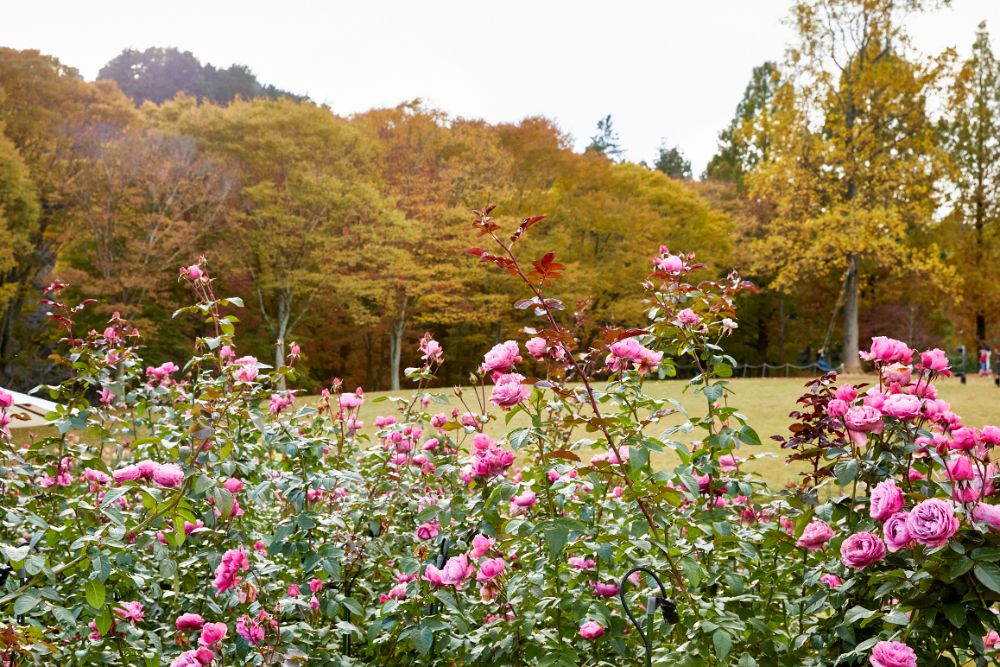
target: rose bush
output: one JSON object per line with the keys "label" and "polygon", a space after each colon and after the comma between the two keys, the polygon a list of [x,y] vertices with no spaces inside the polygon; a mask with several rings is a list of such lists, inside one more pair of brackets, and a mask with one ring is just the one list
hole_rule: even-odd
{"label": "rose bush", "polygon": [[[562,320],[564,305],[549,293],[565,267],[551,254],[523,263],[517,242],[542,218],[529,218],[505,232],[486,208],[473,223],[488,247],[468,250],[523,284],[524,341],[506,340],[486,353],[469,386],[446,393],[429,389],[448,353],[428,334],[420,342],[421,367],[406,370],[417,389],[410,398],[389,399],[373,424],[362,424],[358,411],[368,397],[336,381],[314,402],[298,405],[281,380],[295,380],[296,346],[286,367],[272,368],[236,351],[237,300],[218,298],[204,261],[180,270],[197,301],[176,316],[198,318],[205,326],[189,361],[144,367],[140,332],[116,315],[102,332],[78,333],[73,326],[78,307],[61,303],[62,285],[52,285],[47,298],[53,319],[65,332],[62,357],[71,379],[47,390],[62,405],[51,418],[59,434],[20,446],[9,437],[10,397],[0,392],[0,423],[3,427],[0,623],[0,652],[6,664],[90,665],[633,664],[644,651],[639,631],[630,627],[619,597],[623,575],[640,564],[660,574],[670,599],[644,609],[658,588],[642,573],[629,578],[625,597],[653,642],[653,663],[669,665],[963,664],[991,660],[998,636],[993,608],[1000,594],[1000,509],[993,502],[995,468],[989,459],[1000,429],[966,427],[936,396],[933,381],[948,370],[939,350],[918,355],[898,340],[876,339],[868,353],[880,377],[878,387],[836,386],[832,374],[811,383],[786,446],[812,469],[799,488],[774,491],[741,469],[759,438],[730,400],[733,362],[720,345],[735,325],[735,298],[750,286],[735,275],[695,282],[696,259],[660,248],[645,286],[649,320],[644,328],[610,329],[591,348],[581,348],[573,330],[582,313]],[[644,386],[650,377],[671,377],[682,362],[698,369],[686,388],[704,398],[702,414],[686,414],[679,403],[650,397]],[[676,465],[662,470],[649,464],[652,452],[672,451]]]}

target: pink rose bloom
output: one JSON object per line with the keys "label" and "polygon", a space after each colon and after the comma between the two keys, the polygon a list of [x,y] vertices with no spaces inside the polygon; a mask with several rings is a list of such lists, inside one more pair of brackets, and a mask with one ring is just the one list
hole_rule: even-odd
{"label": "pink rose bloom", "polygon": [[894,553],[904,548],[908,548],[913,542],[906,525],[908,514],[907,512],[897,512],[888,518],[883,525],[883,533],[884,539],[889,551]]}
{"label": "pink rose bloom", "polygon": [[910,467],[908,471],[908,479],[911,481],[918,481],[927,479],[925,475],[915,468]]}
{"label": "pink rose bloom", "polygon": [[1000,530],[1000,505],[994,505],[983,503],[979,503],[972,509],[972,517],[975,521],[985,523],[996,529]]}
{"label": "pink rose bloom", "polygon": [[447,585],[459,586],[467,579],[471,577],[474,571],[474,567],[468,560],[466,554],[461,555],[449,558],[442,570],[442,582]]}
{"label": "pink rose bloom", "polygon": [[737,458],[731,454],[727,454],[720,456],[718,460],[722,470],[726,472],[731,472],[737,470],[738,464]]}
{"label": "pink rose bloom", "polygon": [[820,581],[825,584],[832,588],[837,588],[843,583],[840,577],[834,574],[828,573],[821,576]]}
{"label": "pink rose bloom", "polygon": [[516,373],[502,374],[497,378],[490,397],[490,402],[506,411],[527,400],[531,394],[531,390],[527,385],[523,384],[524,376]]}
{"label": "pink rose bloom", "polygon": [[203,277],[203,272],[199,265],[194,264],[181,271],[186,273],[187,277],[192,280],[197,280]]}
{"label": "pink rose bloom", "polygon": [[84,472],[85,479],[96,484],[103,484],[111,482],[111,477],[101,471],[89,468],[86,468]]}
{"label": "pink rose bloom", "polygon": [[876,388],[872,386],[866,393],[862,400],[863,405],[873,408],[880,411],[886,399],[886,394],[880,391]]}
{"label": "pink rose bloom", "polygon": [[537,497],[535,493],[529,489],[525,491],[522,494],[512,497],[511,502],[518,507],[524,508],[533,506],[537,501]]}
{"label": "pink rose bloom", "polygon": [[14,400],[13,395],[6,391],[0,388],[0,409],[6,409],[11,408],[14,404]]}
{"label": "pink rose bloom", "polygon": [[882,411],[892,417],[902,420],[910,419],[920,414],[921,408],[921,401],[918,397],[908,394],[891,394],[885,401],[883,405]]}
{"label": "pink rose bloom", "polygon": [[864,405],[849,408],[843,419],[852,441],[859,446],[864,445],[867,440],[866,433],[882,433],[884,426],[881,412],[872,406]]}
{"label": "pink rose bloom", "polygon": [[835,534],[832,528],[826,523],[822,521],[816,520],[808,524],[800,537],[796,542],[797,547],[804,548],[810,551],[815,552],[823,548],[826,544]]}
{"label": "pink rose bloom", "polygon": [[195,613],[186,613],[179,616],[175,621],[175,625],[176,629],[181,630],[201,629],[204,624],[204,620],[203,617]]}
{"label": "pink rose bloom", "polygon": [[171,463],[158,466],[153,474],[153,480],[159,485],[164,487],[173,488],[179,486],[184,478],[184,472],[180,467]]}
{"label": "pink rose bloom", "polygon": [[980,440],[985,444],[992,446],[1000,445],[1000,428],[993,425],[985,425],[980,432]]}
{"label": "pink rose bloom", "polygon": [[604,634],[605,630],[603,626],[593,621],[588,621],[581,625],[579,631],[579,635],[586,639],[595,639]]}
{"label": "pink rose bloom", "polygon": [[861,352],[859,356],[865,360],[886,363],[899,362],[905,364],[911,363],[913,355],[913,351],[903,342],[883,336],[872,337],[871,349],[867,352]]}
{"label": "pink rose bloom", "polygon": [[437,363],[439,364],[443,362],[443,349],[439,342],[434,339],[429,332],[425,332],[420,341],[419,348],[422,353],[421,359],[428,363]]}
{"label": "pink rose bloom", "polygon": [[476,580],[482,582],[491,581],[505,571],[506,563],[504,559],[499,557],[485,560],[480,564],[479,571]]}
{"label": "pink rose bloom", "polygon": [[213,584],[216,588],[216,595],[220,594],[237,586],[241,579],[238,572],[247,570],[249,567],[249,560],[242,548],[227,550],[215,572],[215,577]]}
{"label": "pink rose bloom", "polygon": [[972,451],[978,443],[977,435],[974,429],[966,427],[955,428],[951,433],[951,440],[949,447],[954,450]]}
{"label": "pink rose bloom", "polygon": [[983,637],[984,648],[988,651],[994,650],[1000,643],[1000,633],[991,630],[987,635]]}
{"label": "pink rose bloom", "polygon": [[940,547],[947,543],[958,529],[959,521],[954,515],[954,508],[950,503],[933,498],[918,503],[909,513],[906,522],[906,527],[911,537],[920,544],[932,547]]}
{"label": "pink rose bloom", "polygon": [[827,414],[834,419],[838,419],[844,417],[849,410],[849,406],[846,401],[839,399],[831,399],[827,405]]}
{"label": "pink rose bloom", "polygon": [[290,584],[287,589],[287,595],[290,597],[299,597],[301,593],[300,588],[295,584]]}
{"label": "pink rose bloom", "polygon": [[870,506],[869,511],[872,518],[878,521],[884,521],[901,509],[903,505],[903,495],[902,490],[897,487],[894,480],[884,480],[876,485],[871,494]]}
{"label": "pink rose bloom", "polygon": [[224,484],[225,488],[232,494],[237,494],[244,490],[245,486],[244,482],[236,478],[229,478]]}
{"label": "pink rose bloom", "polygon": [[529,354],[536,359],[541,359],[546,356],[548,348],[548,343],[544,338],[538,337],[534,337],[525,342],[525,346]]}
{"label": "pink rose bloom", "polygon": [[865,531],[853,534],[846,538],[841,545],[841,558],[844,565],[850,568],[860,570],[884,558],[886,554],[885,546],[879,537],[870,532]]}
{"label": "pink rose bloom", "polygon": [[323,581],[317,578],[314,578],[310,580],[308,585],[311,593],[317,593],[321,591],[323,587]]}
{"label": "pink rose bloom", "polygon": [[143,619],[144,614],[142,604],[136,601],[132,601],[128,602],[123,602],[122,607],[113,609],[124,620],[126,620],[133,624],[141,622]]}
{"label": "pink rose bloom", "polygon": [[882,376],[887,384],[891,386],[896,385],[899,387],[904,387],[908,385],[912,382],[912,367],[902,364],[896,363],[882,367]]}
{"label": "pink rose bloom", "polygon": [[950,375],[950,369],[948,360],[945,352],[937,348],[923,351],[920,355],[920,363],[923,368],[947,375]]}
{"label": "pink rose bloom", "polygon": [[479,534],[477,534],[472,541],[472,547],[471,554],[473,558],[477,559],[487,554],[493,547],[495,543],[495,538],[489,537]]}
{"label": "pink rose bloom", "polygon": [[208,623],[204,624],[199,640],[199,644],[203,646],[210,647],[227,636],[227,624],[220,622],[215,623]]}
{"label": "pink rose bloom", "polygon": [[237,380],[247,383],[253,382],[257,378],[259,371],[257,367],[257,359],[252,356],[245,356],[235,360],[234,364],[238,367],[236,371],[236,376]]}
{"label": "pink rose bloom", "polygon": [[112,475],[116,482],[134,481],[138,479],[142,476],[141,473],[136,465],[131,464],[112,472]]}
{"label": "pink rose bloom", "polygon": [[438,525],[433,523],[423,523],[417,529],[416,534],[419,539],[424,540],[428,540],[432,539],[438,535],[440,530]]}
{"label": "pink rose bloom", "polygon": [[685,265],[683,260],[678,256],[670,254],[665,255],[653,258],[653,265],[656,270],[666,273],[677,274],[685,270]]}
{"label": "pink rose bloom", "polygon": [[364,401],[362,396],[352,392],[353,393],[346,393],[341,395],[339,399],[339,405],[343,408],[348,409],[352,409],[360,407]]}
{"label": "pink rose bloom", "polygon": [[595,595],[603,597],[613,597],[619,593],[619,586],[615,583],[604,583],[595,581],[591,581],[590,583]]}
{"label": "pink rose bloom", "polygon": [[856,388],[853,385],[845,384],[838,387],[836,391],[836,398],[845,402],[850,403],[857,399],[858,393]]}
{"label": "pink rose bloom", "polygon": [[872,667],[917,667],[917,661],[915,652],[909,647],[905,643],[893,641],[881,641],[873,647],[869,660]]}
{"label": "pink rose bloom", "polygon": [[483,364],[479,367],[479,372],[484,374],[492,372],[503,373],[509,372],[514,365],[522,361],[517,341],[509,340],[496,345],[485,355]]}
{"label": "pink rose bloom", "polygon": [[945,461],[946,469],[946,474],[951,481],[969,481],[974,479],[975,477],[971,461],[965,456],[960,456],[962,455],[949,458]]}
{"label": "pink rose bloom", "polygon": [[265,634],[264,629],[259,622],[245,614],[237,619],[236,626],[236,630],[237,634],[244,638],[251,646],[255,646],[263,642]]}
{"label": "pink rose bloom", "polygon": [[701,322],[702,317],[689,308],[687,308],[682,310],[678,313],[675,321],[681,325],[686,326],[694,326]]}
{"label": "pink rose bloom", "polygon": [[568,558],[568,562],[573,568],[581,570],[588,570],[596,568],[596,563],[594,560],[576,556]]}
{"label": "pink rose bloom", "polygon": [[199,660],[197,650],[189,650],[180,654],[170,663],[170,667],[202,667],[203,663]]}

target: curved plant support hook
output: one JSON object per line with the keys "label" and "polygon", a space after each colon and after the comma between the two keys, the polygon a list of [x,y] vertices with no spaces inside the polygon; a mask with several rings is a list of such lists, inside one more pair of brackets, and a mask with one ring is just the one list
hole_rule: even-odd
{"label": "curved plant support hook", "polygon": [[625,597],[626,589],[630,576],[637,572],[644,572],[654,579],[660,590],[660,595],[650,595],[647,601],[647,614],[654,614],[657,609],[661,610],[665,621],[672,624],[677,624],[678,618],[675,605],[667,596],[667,592],[662,582],[655,572],[643,566],[638,566],[629,571],[622,579],[619,589],[619,597],[627,617],[636,628],[645,646],[645,661],[646,667],[651,667],[652,654],[650,637],[644,631],[642,625],[632,613]]}

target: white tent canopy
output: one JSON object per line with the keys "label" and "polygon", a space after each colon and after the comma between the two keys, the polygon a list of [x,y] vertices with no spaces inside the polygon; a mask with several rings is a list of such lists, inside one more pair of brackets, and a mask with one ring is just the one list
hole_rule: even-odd
{"label": "white tent canopy", "polygon": [[17,392],[5,390],[14,397],[14,406],[8,410],[11,417],[10,428],[24,428],[45,426],[49,423],[45,418],[46,414],[55,410],[58,405],[54,402]]}

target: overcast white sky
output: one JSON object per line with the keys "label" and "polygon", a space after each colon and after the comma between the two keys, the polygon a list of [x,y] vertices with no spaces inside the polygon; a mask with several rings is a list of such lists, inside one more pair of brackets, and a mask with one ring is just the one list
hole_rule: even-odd
{"label": "overcast white sky", "polygon": [[[126,47],[176,46],[216,65],[247,64],[263,81],[330,105],[336,113],[347,114],[419,97],[453,115],[507,121],[538,114],[555,119],[583,148],[599,118],[610,112],[630,160],[651,160],[662,140],[682,146],[698,174],[715,150],[717,132],[729,122],[753,67],[767,59],[780,59],[791,35],[782,23],[790,0],[340,0],[0,0],[0,45],[51,53],[92,80],[102,65]],[[914,20],[911,27],[917,47],[930,52],[952,46],[967,54],[978,22],[984,19],[1000,35],[1000,0],[953,0],[953,7]]]}

